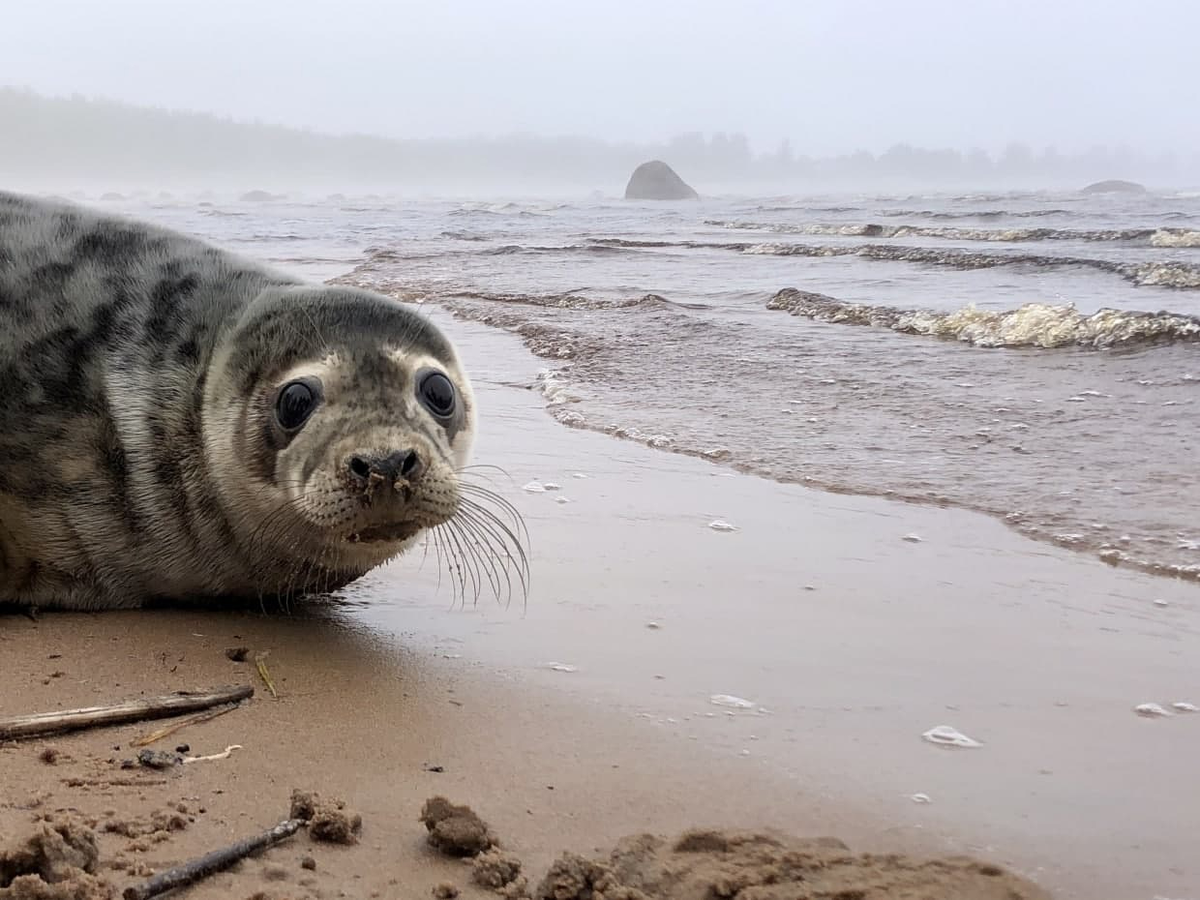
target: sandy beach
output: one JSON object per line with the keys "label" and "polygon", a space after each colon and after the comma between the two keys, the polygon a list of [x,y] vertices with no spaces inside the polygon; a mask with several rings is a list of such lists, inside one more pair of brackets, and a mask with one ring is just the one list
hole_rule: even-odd
{"label": "sandy beach", "polygon": [[[470,884],[469,869],[430,850],[418,817],[423,800],[438,793],[478,810],[537,879],[562,850],[592,855],[639,831],[671,836],[691,827],[779,829],[804,837],[837,836],[855,851],[974,856],[1029,879],[1056,898],[1200,898],[1200,805],[1195,785],[1200,715],[1138,716],[1138,704],[1200,703],[1196,666],[1200,605],[1195,585],[1133,573],[1023,537],[980,514],[808,491],[555,423],[532,384],[539,364],[514,337],[435,313],[469,361],[483,418],[475,461],[504,467],[511,479],[496,484],[521,509],[531,533],[533,580],[527,603],[459,605],[431,557],[400,560],[356,585],[339,608],[265,616],[256,612],[168,611],[0,618],[1,717],[232,683],[254,684],[257,694],[243,707],[163,741],[203,756],[240,744],[228,757],[155,771],[119,769],[133,739],[163,723],[128,725],[0,746],[0,837],[20,837],[40,814],[70,809],[96,821],[140,822],[182,803],[189,821],[160,842],[100,831],[101,871],[120,886],[285,819],[294,787],[339,797],[364,819],[362,839],[354,846],[319,845],[303,834],[185,892],[190,897],[427,897],[438,882],[453,881],[467,897],[490,895]],[[264,652],[280,696],[272,698],[250,662],[232,663],[223,651],[237,645]],[[936,725],[953,726],[980,746],[949,750],[921,738]]]}

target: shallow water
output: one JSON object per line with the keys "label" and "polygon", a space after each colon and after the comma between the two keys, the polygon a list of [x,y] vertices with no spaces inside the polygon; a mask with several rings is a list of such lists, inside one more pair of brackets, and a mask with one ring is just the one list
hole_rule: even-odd
{"label": "shallow water", "polygon": [[129,200],[104,204],[194,231],[234,249],[319,278],[339,278],[515,331],[547,362],[540,382],[555,417],[567,424],[603,430],[666,450],[703,456],[780,480],[982,510],[1031,535],[1121,564],[1200,581],[1200,480],[1195,475],[1200,429],[1200,196],[1112,197],[1014,194],[1010,195],[727,199],[657,205],[598,199],[572,203],[525,200],[478,202],[370,198],[296,199],[268,204],[221,200]]}

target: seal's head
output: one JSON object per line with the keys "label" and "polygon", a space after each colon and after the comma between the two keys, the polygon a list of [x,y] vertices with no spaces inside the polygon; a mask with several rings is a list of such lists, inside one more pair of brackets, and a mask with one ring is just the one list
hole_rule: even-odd
{"label": "seal's head", "polygon": [[465,503],[459,474],[468,459],[476,422],[472,387],[452,344],[437,327],[402,302],[353,288],[296,286],[268,289],[252,303],[215,353],[204,405],[204,436],[213,471],[221,474],[220,495],[242,537],[266,545],[293,569],[307,565],[315,580],[333,573],[347,581],[399,554],[423,531],[451,522]]}

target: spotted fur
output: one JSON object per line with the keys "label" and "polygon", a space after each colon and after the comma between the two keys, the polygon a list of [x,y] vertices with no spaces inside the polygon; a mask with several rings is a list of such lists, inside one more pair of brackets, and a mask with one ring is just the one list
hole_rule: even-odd
{"label": "spotted fur", "polygon": [[[68,204],[0,192],[0,601],[48,607],[101,609],[226,596],[287,596],[339,588],[405,549],[414,539],[354,542],[353,534],[403,521],[431,529],[454,515],[459,499],[456,473],[467,460],[474,431],[474,397],[453,345],[436,327],[401,302],[359,289],[308,284],[174,231]],[[346,459],[356,454],[385,454],[400,448],[417,449],[426,465],[420,481],[371,492],[347,476]],[[283,435],[274,418],[274,394],[283,382],[302,375],[320,378],[324,398],[299,434]],[[450,422],[437,421],[417,400],[416,374],[431,367],[445,373],[457,390],[458,406]]]}

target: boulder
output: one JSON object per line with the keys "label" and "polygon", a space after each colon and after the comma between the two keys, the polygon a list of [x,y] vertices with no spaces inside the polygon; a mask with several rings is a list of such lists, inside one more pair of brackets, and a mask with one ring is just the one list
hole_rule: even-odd
{"label": "boulder", "polygon": [[1135,193],[1140,194],[1148,192],[1145,186],[1134,182],[1122,180],[1105,180],[1083,187],[1082,192],[1088,194],[1119,193]]}
{"label": "boulder", "polygon": [[699,199],[697,192],[691,187],[666,163],[658,160],[654,160],[639,165],[632,174],[626,187],[625,199],[642,200],[684,200]]}

